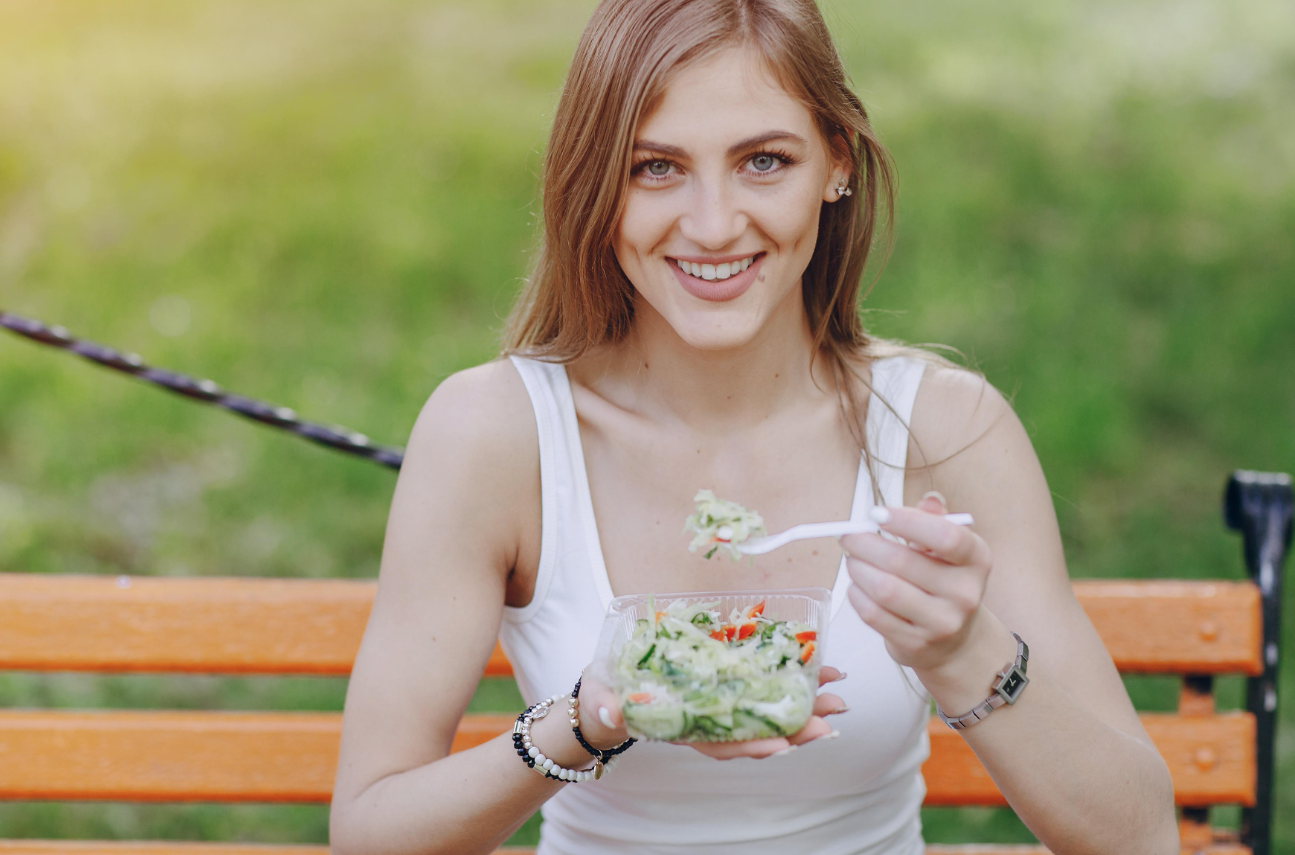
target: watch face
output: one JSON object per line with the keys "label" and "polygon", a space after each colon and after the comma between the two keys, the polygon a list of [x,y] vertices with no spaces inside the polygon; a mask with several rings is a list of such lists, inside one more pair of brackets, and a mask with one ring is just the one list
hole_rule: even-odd
{"label": "watch face", "polygon": [[1028,682],[1026,675],[1017,668],[1013,668],[1010,672],[1003,676],[999,683],[994,690],[1010,704],[1014,703]]}

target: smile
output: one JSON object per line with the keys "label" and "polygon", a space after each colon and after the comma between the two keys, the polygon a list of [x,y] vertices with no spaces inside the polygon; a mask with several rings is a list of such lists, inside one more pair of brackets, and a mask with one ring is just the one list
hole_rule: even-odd
{"label": "smile", "polygon": [[698,262],[667,257],[666,260],[677,281],[689,295],[708,302],[727,302],[743,295],[760,274],[766,253],[759,252],[749,256],[725,261],[721,263]]}
{"label": "smile", "polygon": [[745,270],[755,261],[755,254],[735,261],[718,264],[711,264],[691,262],[682,260],[674,260],[683,272],[707,281],[724,280]]}

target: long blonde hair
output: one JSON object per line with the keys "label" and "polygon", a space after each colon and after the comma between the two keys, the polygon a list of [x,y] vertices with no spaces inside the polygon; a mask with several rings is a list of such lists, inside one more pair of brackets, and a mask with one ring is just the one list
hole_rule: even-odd
{"label": "long blonde hair", "polygon": [[782,86],[808,108],[836,157],[851,164],[850,196],[822,207],[815,250],[802,279],[803,300],[816,349],[830,367],[839,390],[844,418],[859,445],[864,448],[858,361],[894,349],[889,342],[873,342],[865,332],[858,310],[861,281],[876,235],[894,213],[894,178],[889,156],[877,139],[861,101],[848,87],[845,71],[814,0],[604,0],[595,10],[580,39],[556,112],[543,167],[543,240],[525,287],[514,307],[504,333],[504,351],[563,363],[574,361],[593,348],[621,340],[630,330],[634,312],[634,288],[616,262],[612,244],[628,186],[635,129],[660,99],[676,71],[736,45],[757,50]]}

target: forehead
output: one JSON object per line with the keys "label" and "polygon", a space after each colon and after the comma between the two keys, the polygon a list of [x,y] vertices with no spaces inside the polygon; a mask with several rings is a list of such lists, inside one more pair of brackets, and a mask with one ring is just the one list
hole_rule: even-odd
{"label": "forehead", "polygon": [[734,47],[676,71],[655,108],[638,126],[636,137],[685,147],[702,146],[712,142],[725,147],[731,142],[774,129],[791,131],[809,139],[818,139],[818,134],[812,115],[804,105],[784,89],[761,56],[752,48]]}

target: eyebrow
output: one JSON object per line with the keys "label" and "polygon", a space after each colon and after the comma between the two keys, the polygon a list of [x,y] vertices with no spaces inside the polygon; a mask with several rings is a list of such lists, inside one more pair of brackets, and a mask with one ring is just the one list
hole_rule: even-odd
{"label": "eyebrow", "polygon": [[[781,141],[789,141],[807,145],[806,140],[799,135],[788,131],[774,130],[741,140],[728,148],[727,153],[730,157],[764,144]],[[686,155],[685,150],[677,146],[645,140],[637,140],[632,147],[636,151],[649,151],[656,152],[673,157],[682,157]]]}

